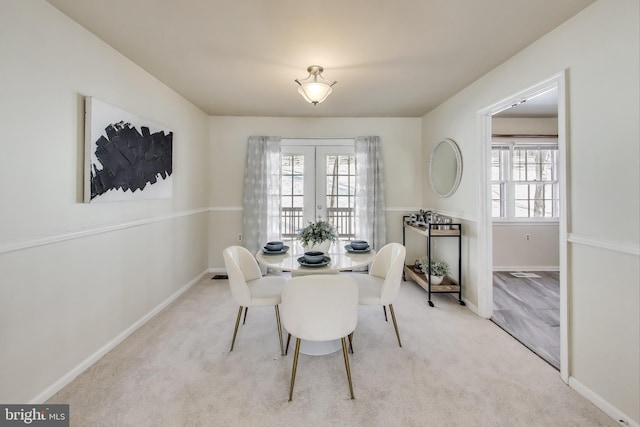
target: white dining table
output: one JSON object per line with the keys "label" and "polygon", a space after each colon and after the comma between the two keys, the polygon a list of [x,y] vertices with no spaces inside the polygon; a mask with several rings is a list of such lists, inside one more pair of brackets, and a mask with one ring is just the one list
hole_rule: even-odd
{"label": "white dining table", "polygon": [[[304,255],[304,250],[297,240],[283,240],[284,245],[289,247],[286,253],[277,255],[264,252],[261,248],[255,255],[258,262],[265,267],[297,274],[323,274],[362,269],[370,264],[375,257],[376,253],[373,249],[365,253],[353,253],[346,250],[347,241],[341,241],[332,244],[327,254],[330,260],[326,266],[320,267],[310,267],[299,264],[298,259]],[[300,353],[316,356],[333,353],[341,349],[341,340],[321,341],[315,341],[301,340]]]}
{"label": "white dining table", "polygon": [[331,259],[326,266],[320,267],[310,267],[302,265],[297,260],[304,255],[304,249],[297,240],[283,240],[284,245],[289,247],[288,251],[283,254],[275,254],[265,253],[262,248],[256,254],[256,258],[259,263],[266,267],[278,270],[292,272],[301,272],[313,274],[325,274],[329,272],[355,270],[368,266],[375,259],[376,252],[372,248],[369,252],[363,253],[348,252],[345,248],[349,241],[340,241],[332,244],[327,254],[324,254]]}

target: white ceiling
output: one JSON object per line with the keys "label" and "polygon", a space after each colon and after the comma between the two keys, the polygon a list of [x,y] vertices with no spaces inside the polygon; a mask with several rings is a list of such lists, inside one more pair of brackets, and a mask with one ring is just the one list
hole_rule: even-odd
{"label": "white ceiling", "polygon": [[524,117],[529,118],[554,118],[558,116],[558,90],[557,87],[538,94],[534,97],[527,98],[496,114],[492,117],[509,118],[520,118]]}
{"label": "white ceiling", "polygon": [[[291,0],[47,0],[53,5],[210,115],[330,117],[420,117],[589,5],[595,0],[329,0],[321,1]],[[326,102],[316,106],[306,103],[298,93],[294,79],[307,77],[306,67],[313,64],[323,65],[325,78],[338,81]]]}

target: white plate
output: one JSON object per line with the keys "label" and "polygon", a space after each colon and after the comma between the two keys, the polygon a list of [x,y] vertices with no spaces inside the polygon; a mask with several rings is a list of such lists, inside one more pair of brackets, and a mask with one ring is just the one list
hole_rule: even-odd
{"label": "white plate", "polygon": [[355,249],[350,246],[352,245],[346,245],[345,248],[348,251],[346,252],[355,253],[367,253],[371,251],[371,247],[369,246],[365,249]]}
{"label": "white plate", "polygon": [[289,246],[286,246],[286,245],[282,247],[282,249],[276,251],[270,250],[268,250],[265,246],[262,250],[263,254],[270,255],[279,255],[284,254],[289,250]]}
{"label": "white plate", "polygon": [[326,266],[330,263],[331,259],[330,257],[325,256],[322,262],[318,263],[309,263],[305,261],[304,256],[302,256],[297,259],[301,266],[313,268],[318,268]]}

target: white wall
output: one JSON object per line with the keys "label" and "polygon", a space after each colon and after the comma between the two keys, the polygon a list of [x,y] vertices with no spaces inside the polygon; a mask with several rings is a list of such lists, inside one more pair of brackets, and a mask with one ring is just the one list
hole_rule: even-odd
{"label": "white wall", "polygon": [[517,118],[492,117],[492,131],[493,135],[558,135],[558,122],[557,118],[531,118],[527,117]]}
{"label": "white wall", "polygon": [[[254,135],[271,135],[285,138],[330,137],[354,137],[364,135],[377,135],[381,137],[385,172],[385,195],[387,207],[387,241],[402,242],[402,215],[420,209],[420,199],[423,183],[421,176],[421,119],[417,118],[279,118],[257,117],[210,117],[210,132],[211,198],[213,209],[210,218],[210,245],[209,264],[215,269],[223,269],[222,251],[226,246],[237,244],[236,235],[242,233],[242,208],[243,180],[248,136]],[[427,244],[418,241],[416,250],[411,245],[407,259],[411,259]]]}
{"label": "white wall", "polygon": [[[0,157],[0,319],[0,401],[8,403],[41,402],[91,362],[119,336],[128,332],[146,315],[207,270],[207,216],[206,161],[208,154],[208,116],[44,1],[2,0],[0,19],[0,143],[3,153]],[[91,95],[174,130],[174,194],[171,199],[93,204],[83,204],[83,96]]]}
{"label": "white wall", "polygon": [[559,270],[559,230],[557,224],[525,224],[510,223],[498,224],[494,223],[493,230],[493,271],[531,271],[535,270],[542,271],[548,271]]}
{"label": "white wall", "polygon": [[459,191],[449,199],[436,199],[428,186],[423,186],[424,200],[444,211],[458,212],[467,219],[469,260],[464,270],[467,275],[465,297],[475,304],[478,298],[477,263],[480,258],[476,248],[479,233],[485,233],[478,226],[478,165],[481,139],[478,112],[563,70],[567,70],[570,215],[568,227],[569,264],[568,268],[569,318],[569,382],[610,413],[636,423],[640,422],[640,291],[640,265],[638,261],[640,228],[639,123],[640,112],[639,87],[639,3],[635,0],[600,0],[468,87],[425,116],[423,123],[423,156],[442,137],[453,137],[461,147],[465,167]]}

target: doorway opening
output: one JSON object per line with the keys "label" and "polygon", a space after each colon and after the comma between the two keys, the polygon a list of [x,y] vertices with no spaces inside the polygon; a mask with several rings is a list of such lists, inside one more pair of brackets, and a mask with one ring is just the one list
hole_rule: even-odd
{"label": "doorway opening", "polygon": [[[553,270],[557,275],[559,302],[559,353],[558,362],[561,378],[568,382],[567,287],[567,169],[567,160],[565,83],[565,73],[562,72],[536,85],[521,91],[480,111],[479,116],[482,146],[478,165],[481,177],[479,181],[480,231],[478,240],[480,281],[478,288],[478,310],[481,317],[492,318],[494,314],[494,301],[503,303],[503,295],[494,290],[494,270],[506,270],[508,280],[541,281],[534,278],[518,278],[508,273],[514,272],[526,273],[532,270]],[[543,228],[555,223],[556,235],[557,262],[533,261],[539,263],[535,267],[504,261],[494,257],[494,241],[504,246],[503,236],[494,233],[496,222],[502,222],[504,229],[514,231],[526,244],[530,244],[533,232],[522,231],[521,227],[527,223]],[[514,115],[518,106],[536,104],[530,101],[543,97],[557,92],[557,147],[553,147],[542,144],[523,145],[526,141],[516,139],[528,136],[530,132],[504,131],[504,123],[494,122],[494,118]],[[497,177],[495,160],[501,156],[513,156],[507,163],[509,176]],[[511,142],[503,145],[502,155],[496,151],[495,132],[501,125],[503,129],[497,132],[510,137]],[[545,161],[555,156],[558,164],[555,170]],[[540,132],[539,137],[555,137],[548,132]],[[496,265],[496,260],[508,265]],[[510,255],[518,251],[510,250]],[[553,141],[545,140],[548,145]],[[530,178],[527,171],[533,174]]]}
{"label": "doorway opening", "polygon": [[560,363],[559,308],[560,304],[559,289],[559,271],[539,271],[533,272],[493,271],[493,282],[494,308],[491,321],[559,371]]}

